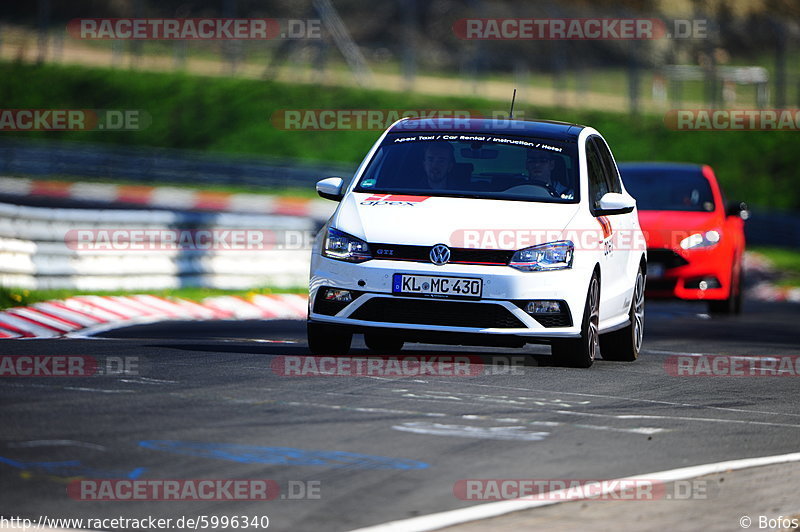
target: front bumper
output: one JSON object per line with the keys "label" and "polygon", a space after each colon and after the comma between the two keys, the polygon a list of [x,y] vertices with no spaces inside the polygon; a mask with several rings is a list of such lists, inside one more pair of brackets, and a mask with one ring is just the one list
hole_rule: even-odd
{"label": "front bumper", "polygon": [[732,265],[719,250],[694,250],[689,252],[664,249],[648,249],[648,270],[646,292],[647,297],[655,299],[710,300],[723,300],[729,297],[731,286],[731,275]]}
{"label": "front bumper", "polygon": [[[425,263],[388,260],[372,260],[358,264],[328,259],[315,253],[312,259],[310,284],[309,319],[315,322],[336,324],[360,331],[372,329],[393,330],[399,334],[404,332],[441,333],[442,337],[448,334],[520,337],[526,341],[557,338],[574,338],[580,336],[580,323],[591,272],[574,269],[545,272],[522,272],[506,266],[451,264],[441,266]],[[421,297],[392,294],[392,277],[394,273],[473,277],[483,279],[483,298],[471,300],[465,299]],[[544,315],[534,318],[522,309],[528,300],[562,300],[562,316],[555,317]],[[325,302],[320,292],[329,288],[347,289],[355,292],[352,302],[333,307]]]}

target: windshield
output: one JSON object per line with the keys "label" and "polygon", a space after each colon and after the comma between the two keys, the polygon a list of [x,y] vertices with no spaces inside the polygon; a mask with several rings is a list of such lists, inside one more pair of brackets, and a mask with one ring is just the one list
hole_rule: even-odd
{"label": "windshield", "polygon": [[572,143],[533,138],[483,134],[451,134],[434,132],[429,134],[402,134],[388,135],[375,154],[354,190],[358,192],[379,193],[397,193],[410,195],[466,197],[545,202],[574,203],[578,201],[576,144]]}
{"label": "windshield", "polygon": [[644,210],[692,211],[710,212],[716,209],[711,188],[709,183],[699,168],[658,168],[628,167],[620,164],[619,169],[626,189],[637,201],[637,209]]}

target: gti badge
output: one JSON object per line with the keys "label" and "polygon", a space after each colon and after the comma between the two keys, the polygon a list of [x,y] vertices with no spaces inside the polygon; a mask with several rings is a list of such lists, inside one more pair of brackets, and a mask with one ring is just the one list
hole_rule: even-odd
{"label": "gti badge", "polygon": [[437,265],[443,265],[449,262],[451,253],[449,248],[443,244],[436,244],[431,250],[429,255],[431,262]]}

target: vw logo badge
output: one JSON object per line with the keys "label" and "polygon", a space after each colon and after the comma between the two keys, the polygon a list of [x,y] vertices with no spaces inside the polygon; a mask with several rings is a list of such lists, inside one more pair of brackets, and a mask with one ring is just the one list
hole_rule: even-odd
{"label": "vw logo badge", "polygon": [[429,255],[431,262],[437,265],[443,265],[449,262],[451,253],[449,248],[443,244],[436,244],[431,250]]}

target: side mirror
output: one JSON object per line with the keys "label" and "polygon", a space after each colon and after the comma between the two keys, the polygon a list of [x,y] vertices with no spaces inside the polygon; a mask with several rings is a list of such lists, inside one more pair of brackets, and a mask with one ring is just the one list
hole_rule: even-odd
{"label": "side mirror", "polygon": [[623,214],[632,212],[636,205],[635,199],[630,196],[617,193],[607,193],[600,199],[598,207],[595,210],[595,216],[601,216],[608,215]]}
{"label": "side mirror", "polygon": [[328,177],[317,182],[316,187],[317,194],[323,198],[335,201],[340,201],[343,197],[342,189],[345,181],[339,177]]}
{"label": "side mirror", "polygon": [[745,220],[749,219],[750,213],[748,206],[745,202],[729,202],[726,206],[726,216],[736,216],[740,217]]}

